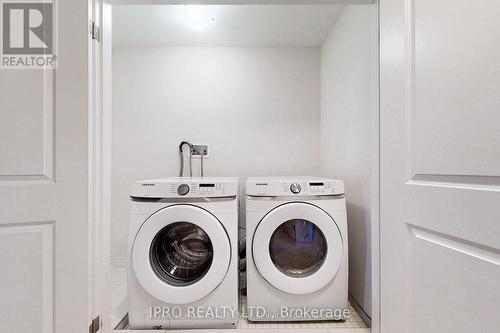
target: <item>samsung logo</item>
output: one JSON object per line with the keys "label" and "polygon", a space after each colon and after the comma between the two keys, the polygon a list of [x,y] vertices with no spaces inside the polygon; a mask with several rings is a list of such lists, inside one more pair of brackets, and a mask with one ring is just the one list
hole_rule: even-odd
{"label": "samsung logo", "polygon": [[142,183],[141,186],[155,186],[155,184],[149,183]]}

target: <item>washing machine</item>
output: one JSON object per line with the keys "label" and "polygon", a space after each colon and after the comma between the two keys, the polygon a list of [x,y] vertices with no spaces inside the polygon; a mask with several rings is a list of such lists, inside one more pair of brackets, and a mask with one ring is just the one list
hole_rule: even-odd
{"label": "washing machine", "polygon": [[238,180],[234,178],[206,178],[171,178],[137,181],[132,184],[130,207],[129,245],[128,250],[129,259],[128,282],[129,328],[136,329],[236,328],[239,316],[238,303]]}
{"label": "washing machine", "polygon": [[247,316],[250,321],[297,321],[320,320],[344,320],[348,315],[348,251],[346,206],[343,181],[313,177],[265,177],[261,178],[249,178],[246,183],[247,278]]}

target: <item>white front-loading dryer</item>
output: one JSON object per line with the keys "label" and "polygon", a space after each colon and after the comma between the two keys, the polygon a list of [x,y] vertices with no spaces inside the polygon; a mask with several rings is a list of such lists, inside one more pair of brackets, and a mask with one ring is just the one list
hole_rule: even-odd
{"label": "white front-loading dryer", "polygon": [[238,267],[237,263],[238,229],[238,180],[234,178],[167,178],[134,182],[131,194],[131,202],[129,242],[128,296],[129,310],[129,326],[134,329],[171,328],[235,328],[238,320]]}
{"label": "white front-loading dryer", "polygon": [[248,179],[246,183],[247,272],[247,295],[248,318],[254,321],[296,321],[319,320],[341,320],[348,316],[348,255],[346,207],[344,193],[344,185],[342,181],[312,177],[261,177]]}

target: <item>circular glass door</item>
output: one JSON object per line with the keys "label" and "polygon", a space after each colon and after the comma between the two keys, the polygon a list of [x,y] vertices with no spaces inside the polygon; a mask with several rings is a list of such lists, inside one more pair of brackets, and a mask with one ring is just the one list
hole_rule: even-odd
{"label": "circular glass door", "polygon": [[327,252],[327,243],[323,233],[314,223],[303,219],[291,219],[281,224],[272,234],[269,244],[269,253],[274,264],[282,273],[291,277],[300,278],[312,275],[319,270],[325,260]]}
{"label": "circular glass door", "polygon": [[231,246],[227,233],[218,219],[210,213],[203,209],[195,206],[183,204],[170,206],[157,211],[144,222],[135,237],[132,247],[132,268],[137,279],[143,288],[152,296],[164,302],[174,304],[184,304],[196,301],[210,294],[224,279],[228,270],[231,257]]}
{"label": "circular glass door", "polygon": [[319,290],[332,281],[340,267],[343,255],[343,241],[338,227],[332,217],[320,208],[311,204],[300,202],[294,202],[278,206],[267,214],[260,222],[255,231],[252,242],[252,248],[253,260],[258,271],[263,278],[277,289],[292,294],[307,294]]}
{"label": "circular glass door", "polygon": [[211,265],[213,256],[213,249],[211,241],[206,232],[202,229],[194,224],[187,222],[176,222],[163,227],[153,240],[150,251],[150,262],[157,276],[169,284],[181,286],[186,286],[194,283],[203,277],[208,271]]}

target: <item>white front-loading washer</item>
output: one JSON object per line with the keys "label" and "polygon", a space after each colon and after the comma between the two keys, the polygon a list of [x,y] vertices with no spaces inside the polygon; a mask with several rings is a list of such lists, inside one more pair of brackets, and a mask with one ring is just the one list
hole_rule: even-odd
{"label": "white front-loading washer", "polygon": [[348,254],[346,206],[344,194],[344,185],[342,181],[315,177],[260,177],[248,179],[246,183],[247,272],[247,314],[249,320],[260,321],[342,320],[348,316]]}
{"label": "white front-loading washer", "polygon": [[235,328],[239,319],[238,305],[238,180],[234,178],[205,178],[171,178],[137,181],[132,184],[129,236],[128,302],[129,306],[128,320],[130,329],[176,328]]}

